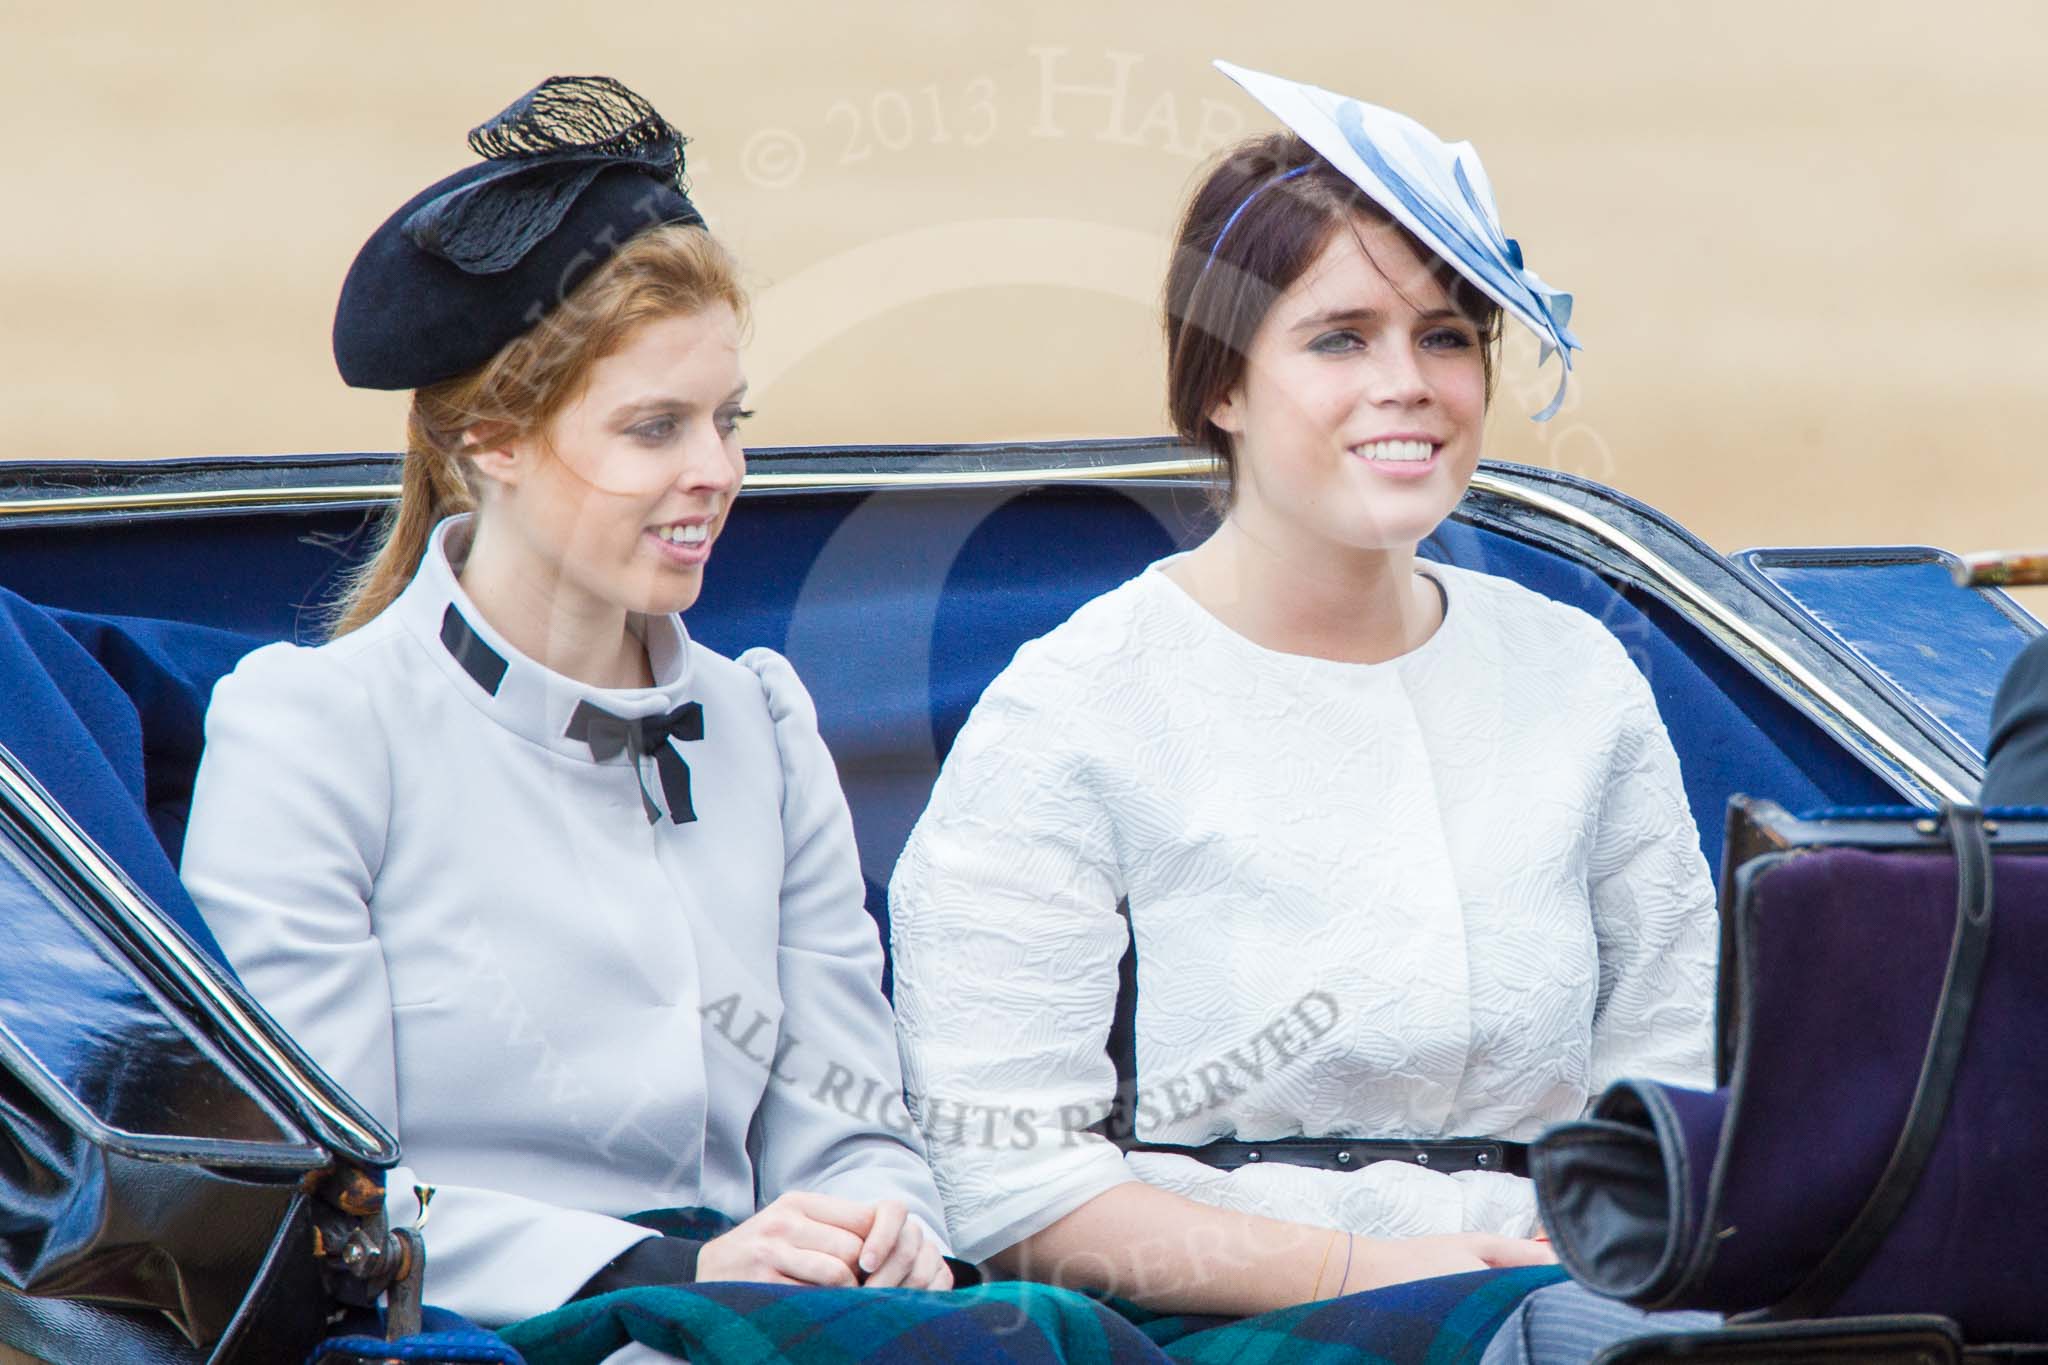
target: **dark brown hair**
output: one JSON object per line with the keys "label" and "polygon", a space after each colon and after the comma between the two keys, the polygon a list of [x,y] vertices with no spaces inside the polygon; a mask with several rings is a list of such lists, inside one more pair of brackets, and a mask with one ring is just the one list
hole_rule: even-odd
{"label": "dark brown hair", "polygon": [[1236,470],[1231,438],[1211,421],[1208,414],[1241,381],[1251,340],[1276,299],[1308,269],[1337,229],[1360,222],[1395,226],[1424,261],[1431,261],[1453,307],[1479,330],[1487,396],[1492,393],[1502,312],[1497,304],[1434,254],[1295,133],[1276,133],[1246,140],[1220,154],[1191,198],[1183,214],[1165,284],[1163,304],[1169,416],[1180,439],[1215,456],[1226,500],[1234,493]]}

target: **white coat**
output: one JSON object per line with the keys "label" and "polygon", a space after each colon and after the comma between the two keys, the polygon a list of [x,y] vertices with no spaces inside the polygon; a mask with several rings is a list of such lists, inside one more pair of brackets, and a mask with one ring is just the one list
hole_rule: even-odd
{"label": "white coat", "polygon": [[1334,1172],[1269,1161],[1225,1173],[1178,1154],[1123,1154],[1085,1128],[1108,1110],[1116,1079],[1105,1049],[1129,923],[1137,941],[1137,1137],[1188,1146],[1224,1137],[1530,1138],[1624,1074],[1706,1083],[1717,936],[1714,897],[1672,749],[1649,686],[1614,637],[1588,615],[1496,577],[1434,565],[1449,611],[1426,644],[1385,664],[1351,664],[1267,651],[1220,623],[1155,566],[1024,648],[984,694],[955,744],[891,883],[897,999],[907,1078],[961,1254],[984,1259],[1123,1181],[1142,1178],[1198,1200],[1292,1221],[1377,1235],[1534,1231],[1529,1181],[1501,1172],[1436,1173],[1399,1160]]}
{"label": "white coat", "polygon": [[[541,668],[502,639],[462,593],[447,555],[467,529],[460,518],[442,523],[415,579],[392,606],[359,630],[315,649],[278,644],[252,652],[214,692],[182,866],[184,880],[248,989],[323,1067],[399,1137],[406,1162],[388,1184],[395,1223],[415,1217],[414,1185],[432,1186],[425,1298],[493,1326],[559,1306],[596,1270],[649,1232],[621,1218],[654,1207],[706,1206],[741,1220],[781,1192],[803,1188],[865,1202],[897,1198],[930,1227],[944,1227],[930,1174],[905,1111],[877,928],[867,913],[849,813],[809,697],[784,658],[760,648],[732,661],[690,641],[677,617],[645,621],[653,688],[596,690]],[[668,805],[655,761],[603,760],[567,733],[580,702],[629,718],[665,714],[692,700],[702,704],[702,739],[669,741],[689,766],[694,822],[646,817],[641,783]]]}

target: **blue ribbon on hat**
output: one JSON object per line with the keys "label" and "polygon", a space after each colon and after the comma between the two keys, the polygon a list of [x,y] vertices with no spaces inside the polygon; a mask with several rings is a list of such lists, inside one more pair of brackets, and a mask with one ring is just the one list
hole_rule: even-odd
{"label": "blue ribbon on hat", "polygon": [[1571,351],[1581,346],[1569,326],[1573,303],[1572,295],[1549,287],[1525,265],[1519,242],[1505,236],[1478,198],[1460,158],[1453,161],[1453,175],[1468,214],[1422,194],[1389,162],[1365,130],[1359,101],[1345,99],[1336,110],[1336,124],[1358,156],[1401,205],[1458,257],[1452,264],[1485,280],[1499,296],[1517,301],[1529,316],[1541,322],[1539,365],[1557,352],[1564,366],[1557,393],[1534,420],[1546,420],[1556,413],[1565,397]]}

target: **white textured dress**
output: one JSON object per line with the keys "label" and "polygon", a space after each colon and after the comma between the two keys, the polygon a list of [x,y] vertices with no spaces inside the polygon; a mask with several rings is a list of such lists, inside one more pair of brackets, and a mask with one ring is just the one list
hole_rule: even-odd
{"label": "white textured dress", "polygon": [[[706,1206],[741,1220],[785,1190],[814,1190],[864,1202],[896,1198],[935,1228],[943,1216],[900,1092],[896,1046],[846,803],[804,687],[781,655],[755,649],[732,661],[690,641],[676,617],[645,622],[654,687],[606,691],[574,682],[519,654],[469,603],[447,558],[455,519],[442,523],[415,579],[391,607],[357,631],[314,649],[277,644],[252,652],[214,691],[181,870],[193,897],[250,991],[319,1063],[401,1140],[406,1165],[388,1181],[394,1222],[413,1221],[415,1183],[435,1188],[426,1230],[426,1299],[494,1326],[557,1307],[608,1261],[651,1233],[623,1216],[663,1207]],[[647,819],[641,779],[668,798],[650,760],[604,759],[568,732],[585,701],[631,718],[665,714],[692,701],[702,704],[701,738],[670,741],[688,762],[694,820]],[[466,668],[451,641],[451,614],[472,632],[485,666]]]}
{"label": "white textured dress", "polygon": [[1530,1138],[1624,1075],[1706,1083],[1717,933],[1713,893],[1670,743],[1647,683],[1616,639],[1590,616],[1498,577],[1434,565],[1449,610],[1428,642],[1386,664],[1352,664],[1273,652],[1225,627],[1154,565],[1024,648],[987,690],[958,738],[891,882],[896,1004],[906,1078],[960,1254],[983,1259],[1134,1177],[1202,1201],[1288,1220],[1381,1235],[1534,1230],[1529,1181],[1498,1172],[1441,1173],[1390,1160],[1345,1173],[1266,1162],[1226,1173],[1177,1154],[1123,1153],[1083,1128],[1108,1112],[1116,1080],[1105,1046],[1129,934],[1137,946],[1137,1138],[1175,1144],[1288,1137]]}

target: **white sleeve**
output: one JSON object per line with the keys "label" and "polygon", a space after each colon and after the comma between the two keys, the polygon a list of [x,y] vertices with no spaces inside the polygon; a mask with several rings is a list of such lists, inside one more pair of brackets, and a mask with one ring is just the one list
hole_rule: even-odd
{"label": "white sleeve", "polygon": [[789,1191],[821,1192],[865,1203],[898,1199],[935,1235],[945,1226],[937,1189],[901,1097],[903,1086],[890,1008],[881,988],[883,957],[878,928],[865,908],[865,891],[850,813],[830,754],[819,733],[814,703],[788,661],[772,650],[754,648],[739,656],[763,686],[782,762],[784,865],[776,978],[783,1003],[781,1052],[792,1079],[769,1083],[755,1119],[757,1183],[763,1203]]}
{"label": "white sleeve", "polygon": [[1715,896],[1681,779],[1678,761],[1646,680],[1623,655],[1616,666],[1624,677],[1619,738],[1613,751],[1589,860],[1592,911],[1598,948],[1600,977],[1593,1027],[1589,1085],[1595,1096],[1620,1077],[1636,1077],[1701,1088],[1712,1084],[1711,1046],[1719,933]]}
{"label": "white sleeve", "polygon": [[[206,719],[206,743],[196,780],[180,875],[247,989],[320,1066],[401,1141],[389,980],[369,906],[386,842],[391,804],[388,743],[364,689],[335,659],[279,644],[254,652],[217,685]],[[489,1324],[508,1322],[559,1306],[603,1265],[651,1232],[623,1221],[490,1190],[438,1183],[435,1172],[401,1168],[388,1174],[389,1210],[395,1222],[411,1222],[414,1184],[436,1184],[428,1232],[428,1299]]]}
{"label": "white sleeve", "polygon": [[1109,1140],[1080,1130],[1108,1112],[1116,1082],[1106,1045],[1128,931],[1117,911],[1119,881],[1109,818],[1089,787],[1086,759],[1055,712],[1032,704],[1016,665],[984,695],[960,734],[891,880],[891,917],[898,1026],[912,1106],[923,1128],[959,1253],[979,1261],[1029,1236],[1134,1175]]}

